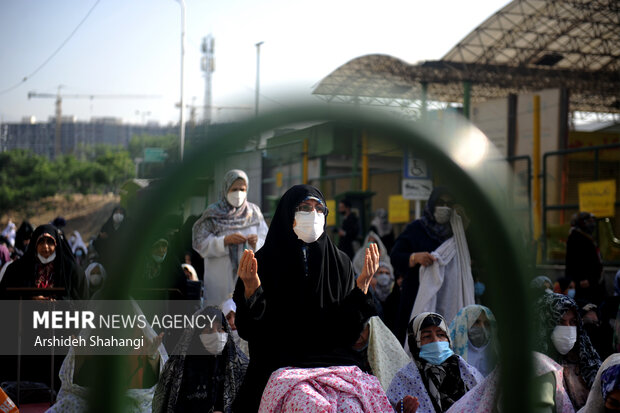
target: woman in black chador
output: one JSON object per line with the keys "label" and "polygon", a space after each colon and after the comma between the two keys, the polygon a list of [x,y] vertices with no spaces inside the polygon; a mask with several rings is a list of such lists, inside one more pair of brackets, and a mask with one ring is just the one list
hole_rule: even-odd
{"label": "woman in black chador", "polygon": [[[0,294],[9,298],[16,298],[15,296],[11,297],[5,288],[36,288],[41,290],[40,298],[53,298],[88,299],[87,286],[84,274],[75,260],[70,247],[64,238],[60,236],[59,232],[52,224],[38,226],[31,235],[29,246],[24,255],[19,259],[10,264],[0,285]],[[65,288],[65,293],[58,296],[51,296],[44,290],[49,288]],[[39,298],[39,294],[35,294],[35,298]]]}
{"label": "woman in black chador", "polygon": [[237,306],[236,323],[240,336],[249,342],[250,362],[246,376],[234,408],[235,412],[254,412],[258,410],[262,393],[272,372],[281,367],[322,367],[344,365],[362,365],[362,359],[352,348],[366,320],[376,313],[368,287],[379,262],[379,253],[375,245],[368,248],[363,272],[356,280],[349,257],[336,248],[325,232],[325,218],[328,213],[322,193],[312,186],[298,185],[289,189],[282,197],[275,212],[264,246],[255,254],[246,249],[239,265],[239,277],[233,297]]}

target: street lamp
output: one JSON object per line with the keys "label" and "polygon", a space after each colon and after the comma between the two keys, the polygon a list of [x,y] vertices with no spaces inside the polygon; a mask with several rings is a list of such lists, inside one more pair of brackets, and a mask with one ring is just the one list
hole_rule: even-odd
{"label": "street lamp", "polygon": [[180,81],[180,121],[179,132],[180,160],[183,161],[184,145],[185,135],[184,96],[184,65],[185,43],[185,0],[177,0],[181,7],[181,58]]}
{"label": "street lamp", "polygon": [[258,116],[259,100],[259,96],[260,74],[260,47],[264,42],[262,41],[255,44],[256,48],[256,77],[255,100],[255,116]]}

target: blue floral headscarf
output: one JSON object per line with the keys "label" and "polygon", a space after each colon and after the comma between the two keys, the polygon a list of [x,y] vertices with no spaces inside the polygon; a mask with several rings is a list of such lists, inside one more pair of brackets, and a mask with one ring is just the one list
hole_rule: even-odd
{"label": "blue floral headscarf", "polygon": [[474,304],[465,307],[460,310],[459,311],[451,323],[449,329],[450,338],[452,343],[453,351],[462,357],[466,360],[468,359],[468,331],[478,318],[483,311],[489,320],[491,327],[491,334],[490,341],[494,347],[497,343],[496,335],[497,327],[496,320],[490,309],[481,305]]}
{"label": "blue floral headscarf", "polygon": [[613,391],[620,389],[620,364],[616,364],[608,368],[602,373],[601,378],[601,388],[603,400],[606,400],[608,395]]}

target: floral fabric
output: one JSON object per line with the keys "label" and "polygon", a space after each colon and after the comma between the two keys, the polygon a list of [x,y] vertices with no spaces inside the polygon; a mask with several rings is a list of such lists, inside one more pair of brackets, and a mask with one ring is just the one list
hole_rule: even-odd
{"label": "floral fabric", "polygon": [[[397,373],[392,382],[387,392],[388,398],[392,406],[396,406],[398,402],[408,395],[410,395],[417,398],[420,405],[416,413],[437,413],[434,408],[433,404],[427,390],[424,385],[419,371],[414,362],[412,361]],[[458,355],[459,360],[459,368],[461,373],[461,377],[468,391],[474,387],[485,379],[476,369],[469,365]]]}
{"label": "floral fabric", "polygon": [[377,378],[371,375],[364,373],[356,366],[335,366],[337,367],[304,369],[294,368],[283,368],[275,371],[271,376],[262,396],[259,413],[298,412],[318,412],[341,413],[372,412],[383,413],[392,411],[390,404]]}

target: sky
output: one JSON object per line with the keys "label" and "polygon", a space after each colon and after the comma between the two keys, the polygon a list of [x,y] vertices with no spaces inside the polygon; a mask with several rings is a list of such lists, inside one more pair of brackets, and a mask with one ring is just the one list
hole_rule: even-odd
{"label": "sky", "polygon": [[[254,114],[256,74],[256,43],[264,42],[260,48],[260,91],[259,110],[275,109],[302,101],[319,101],[311,92],[320,80],[351,59],[368,54],[388,54],[410,63],[439,59],[478,25],[507,4],[508,0],[479,0],[472,2],[457,0],[384,0],[377,2],[354,0],[316,0],[312,2],[289,0],[186,0],[185,100],[187,104],[204,105],[205,79],[200,67],[202,38],[210,34],[215,38],[215,71],[212,75],[212,104],[221,107],[213,112],[213,122],[228,122],[241,114]],[[65,98],[62,102],[63,116],[72,115],[82,122],[95,117],[117,117],[128,123],[158,122],[162,125],[179,122],[179,111],[181,51],[181,6],[174,0],[1,0],[0,8],[0,122],[19,122],[23,117],[35,116],[38,121],[45,121],[54,114],[54,98],[27,98],[30,91],[55,94],[61,84],[61,95],[95,95],[94,99],[82,98]],[[146,95],[147,98],[125,97],[111,100],[96,95]]]}

